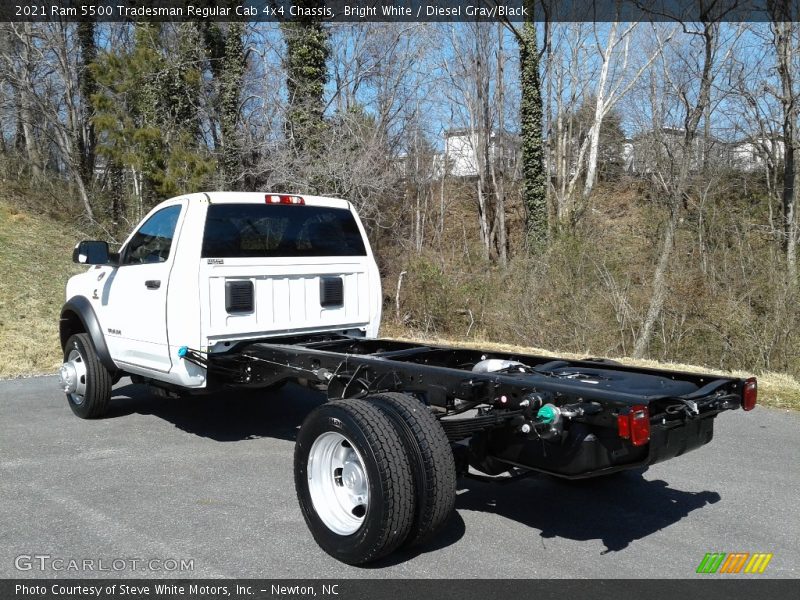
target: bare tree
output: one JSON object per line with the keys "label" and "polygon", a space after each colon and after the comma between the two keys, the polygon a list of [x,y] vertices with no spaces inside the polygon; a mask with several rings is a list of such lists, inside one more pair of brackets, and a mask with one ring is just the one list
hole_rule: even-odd
{"label": "bare tree", "polygon": [[754,162],[763,172],[769,204],[769,230],[780,242],[782,250],[786,251],[785,222],[783,208],[783,179],[784,147],[781,143],[783,122],[781,102],[775,100],[780,94],[775,77],[775,54],[771,27],[764,23],[748,23],[747,28],[751,42],[746,51],[735,53],[731,60],[727,78],[730,83],[730,92],[740,100],[732,107],[737,123],[734,142],[742,144],[740,150],[731,156],[732,167],[749,170]]}
{"label": "bare tree", "polygon": [[553,199],[553,211],[556,225],[567,224],[569,220],[573,183],[568,192],[568,188],[572,175],[578,168],[577,148],[574,142],[577,136],[573,107],[581,104],[582,99],[588,95],[589,86],[595,74],[586,70],[586,65],[592,65],[586,52],[589,47],[587,35],[588,27],[583,23],[560,23],[553,28],[548,47],[552,57],[548,60],[548,87],[552,101],[552,110],[550,114],[548,131],[550,187]]}
{"label": "bare tree", "polygon": [[461,30],[450,29],[448,39],[452,51],[442,57],[442,67],[447,76],[446,96],[453,109],[453,119],[458,126],[451,133],[458,138],[466,151],[462,158],[469,163],[466,167],[474,172],[474,184],[479,234],[484,258],[506,264],[508,235],[506,226],[505,183],[507,175],[504,165],[509,161],[508,153],[512,144],[505,126],[506,75],[503,37],[506,31],[501,27],[493,28],[489,23],[466,23]]}
{"label": "bare tree", "polygon": [[[711,99],[712,85],[716,74],[719,28],[719,20],[705,20],[697,30],[684,25],[684,34],[687,38],[700,40],[700,49],[688,42],[685,51],[680,51],[673,44],[671,49],[677,62],[670,66],[662,54],[664,93],[675,98],[683,121],[682,137],[679,147],[674,148],[664,139],[664,126],[656,126],[653,131],[663,149],[676,160],[669,177],[659,176],[659,182],[667,204],[668,216],[664,228],[659,257],[653,278],[651,297],[644,321],[633,348],[633,356],[639,358],[645,355],[650,343],[656,323],[661,314],[668,291],[667,277],[682,205],[689,188],[689,176],[695,157],[694,144],[699,124]],[[696,63],[691,53],[699,49],[701,57]]]}
{"label": "bare tree", "polygon": [[81,109],[78,87],[77,51],[74,26],[63,22],[35,25],[31,23],[8,24],[14,42],[9,46],[17,52],[4,52],[0,58],[5,70],[20,97],[19,115],[25,140],[25,148],[33,177],[42,177],[45,165],[45,148],[53,144],[59,151],[61,163],[69,178],[76,187],[86,215],[90,220],[94,220],[94,212],[91,205],[84,175],[85,163],[81,153],[84,136],[84,120],[87,114]]}
{"label": "bare tree", "polygon": [[17,106],[17,117],[28,166],[34,179],[40,178],[44,169],[43,149],[38,134],[38,123],[35,113],[35,85],[38,75],[35,53],[33,24],[29,23],[5,24],[4,27],[8,40],[3,49],[3,69],[10,84],[13,88]]}
{"label": "bare tree", "polygon": [[[552,160],[555,177],[556,215],[561,226],[573,226],[584,212],[597,180],[601,136],[605,120],[621,99],[625,97],[658,57],[661,46],[669,40],[671,32],[662,36],[662,43],[643,53],[632,52],[631,43],[640,27],[638,23],[624,25],[616,21],[611,23],[578,24],[556,24],[553,34],[569,59],[555,66],[551,75],[555,80],[555,129],[550,133],[555,139],[553,143],[554,156]],[[573,106],[591,103],[591,111],[587,130],[582,130],[583,123],[576,123]]]}
{"label": "bare tree", "polygon": [[[596,181],[600,134],[603,121],[619,100],[629,92],[643,74],[657,58],[659,51],[658,45],[632,75],[627,72],[630,66],[631,56],[631,38],[638,24],[632,24],[619,31],[620,23],[613,22],[608,31],[605,49],[598,44],[598,53],[601,63],[600,74],[595,89],[595,106],[594,117],[588,137],[589,152],[586,169],[586,173],[582,195],[584,202],[590,196]],[[668,33],[663,42],[668,42],[672,34]]]}
{"label": "bare tree", "polygon": [[797,45],[800,28],[794,20],[798,16],[791,13],[793,6],[790,2],[769,2],[773,21],[772,26],[773,38],[776,54],[777,70],[780,80],[780,91],[777,95],[782,109],[782,126],[784,149],[783,216],[784,238],[788,275],[793,286],[797,285],[798,208],[800,208],[800,176],[795,160],[795,152],[800,153],[800,136],[798,132],[800,112],[800,95],[795,78],[798,67],[798,50]]}

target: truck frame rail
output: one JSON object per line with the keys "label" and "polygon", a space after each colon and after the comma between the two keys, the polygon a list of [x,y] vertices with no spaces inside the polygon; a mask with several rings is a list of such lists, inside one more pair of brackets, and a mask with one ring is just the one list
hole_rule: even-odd
{"label": "truck frame rail", "polygon": [[435,414],[456,451],[466,450],[463,462],[492,475],[514,467],[542,471],[563,477],[582,478],[650,465],[679,455],[710,442],[713,436],[713,420],[720,412],[741,407],[747,381],[737,378],[627,366],[600,359],[571,360],[540,356],[431,345],[384,339],[369,339],[320,334],[277,338],[234,345],[227,352],[204,355],[189,351],[184,358],[194,360],[207,368],[211,386],[268,387],[290,379],[326,392],[329,400],[367,397],[380,392],[400,392],[414,396]]}

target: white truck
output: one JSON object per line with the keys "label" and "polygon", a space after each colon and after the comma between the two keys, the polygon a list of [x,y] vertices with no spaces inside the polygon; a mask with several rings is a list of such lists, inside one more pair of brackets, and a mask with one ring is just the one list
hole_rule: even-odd
{"label": "white truck", "polygon": [[[231,192],[193,195],[171,199],[154,208],[123,244],[120,253],[112,255],[104,242],[83,242],[75,249],[76,262],[96,265],[87,272],[70,278],[66,288],[68,320],[62,320],[61,336],[64,343],[82,316],[96,345],[97,355],[106,367],[188,389],[207,386],[205,370],[177,358],[177,351],[182,345],[208,352],[219,352],[237,341],[281,334],[328,331],[375,337],[379,326],[382,300],[379,274],[359,218],[348,202],[332,198]],[[88,390],[76,396],[72,405],[79,416],[97,416],[106,404]],[[62,372],[67,381],[73,381],[74,362],[66,362]]]}
{"label": "white truck", "polygon": [[729,409],[751,410],[756,404],[757,380],[629,367],[599,359],[571,360],[444,347],[377,339],[382,299],[379,273],[363,227],[351,204],[341,199],[281,194],[215,192],[186,195],[166,201],[152,210],[114,254],[102,241],[80,241],[72,259],[91,268],[69,280],[60,321],[60,337],[65,356],[58,377],[72,411],[81,418],[100,418],[108,408],[114,383],[125,374],[164,393],[200,394],[222,389],[261,388],[266,393],[290,380],[327,393],[329,401],[310,412],[298,432],[294,461],[295,485],[301,510],[314,538],[325,551],[344,562],[357,564],[375,560],[401,546],[423,542],[439,531],[454,508],[457,476],[516,477],[538,472],[569,479],[600,477],[643,467],[681,455],[711,441],[715,416]]}

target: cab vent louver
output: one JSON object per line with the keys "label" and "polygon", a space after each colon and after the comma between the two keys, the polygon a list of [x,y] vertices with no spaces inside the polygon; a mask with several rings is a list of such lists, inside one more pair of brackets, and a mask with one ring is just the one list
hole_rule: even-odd
{"label": "cab vent louver", "polygon": [[341,277],[324,277],[320,279],[320,305],[325,308],[339,307],[343,305],[343,281]]}
{"label": "cab vent louver", "polygon": [[254,311],[254,287],[252,281],[227,281],[225,289],[225,305],[227,313],[249,313]]}

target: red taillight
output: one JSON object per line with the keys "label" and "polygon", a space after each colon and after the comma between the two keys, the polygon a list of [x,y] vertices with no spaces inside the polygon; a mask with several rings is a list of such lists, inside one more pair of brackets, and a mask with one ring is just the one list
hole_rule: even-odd
{"label": "red taillight", "polygon": [[300,205],[304,205],[304,200],[301,196],[285,195],[271,195],[267,194],[269,195],[265,195],[265,202],[268,204],[279,204]]}
{"label": "red taillight", "polygon": [[742,392],[742,410],[749,411],[756,407],[757,399],[757,379],[755,377],[745,380]]}
{"label": "red taillight", "polygon": [[618,434],[620,438],[625,439],[630,439],[630,424],[629,415],[618,415],[617,419],[618,429]]}
{"label": "red taillight", "polygon": [[618,436],[623,439],[630,439],[633,446],[640,446],[648,444],[650,437],[649,409],[645,406],[638,405],[631,407],[629,414],[622,414],[617,416]]}
{"label": "red taillight", "polygon": [[641,446],[648,443],[650,438],[650,428],[649,411],[646,406],[633,406],[629,415],[630,423],[630,437],[631,441],[634,446]]}

